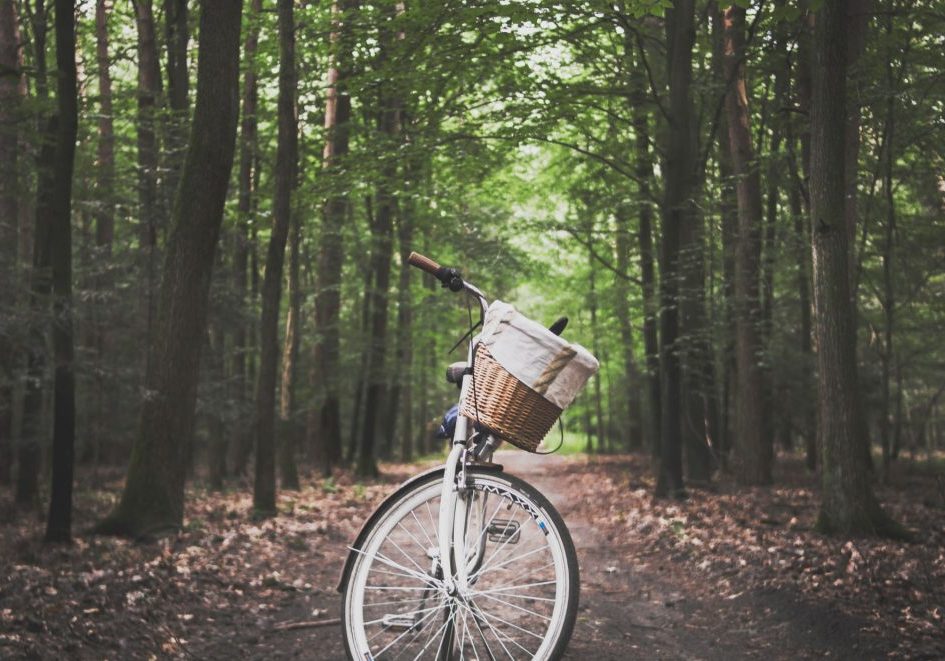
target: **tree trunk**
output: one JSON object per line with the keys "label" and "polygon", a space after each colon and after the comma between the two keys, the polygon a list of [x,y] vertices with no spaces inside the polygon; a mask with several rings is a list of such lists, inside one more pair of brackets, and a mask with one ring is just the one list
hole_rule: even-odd
{"label": "tree trunk", "polygon": [[250,227],[254,225],[253,215],[255,190],[254,164],[257,151],[257,88],[256,57],[262,0],[252,0],[248,20],[248,29],[243,50],[246,69],[243,82],[239,150],[237,219],[233,244],[232,280],[240,318],[233,329],[232,386],[232,395],[235,411],[234,474],[244,475],[251,452],[254,438],[247,411],[248,373],[251,329],[247,334],[247,326],[255,326],[247,310],[246,301],[249,261]]}
{"label": "tree trunk", "polygon": [[[601,355],[598,339],[597,314],[598,305],[595,279],[596,267],[593,252],[589,252],[589,283],[588,302],[592,340],[592,350],[595,355]],[[597,439],[598,452],[603,453],[609,450],[603,415],[602,395],[599,371],[593,376],[593,397],[595,425],[593,429]],[[588,247],[592,246],[592,233],[588,232]]]}
{"label": "tree trunk", "polygon": [[[375,245],[372,251],[371,270],[374,274],[373,285],[368,291],[371,301],[370,323],[367,341],[367,350],[369,354],[363,425],[361,431],[360,449],[357,461],[357,474],[365,476],[376,476],[375,444],[378,434],[378,423],[377,414],[383,404],[383,393],[386,381],[386,350],[390,271],[392,252],[393,216],[395,201],[390,189],[393,179],[391,167],[384,164],[377,192],[377,215],[373,225]],[[380,131],[387,136],[394,136],[398,130],[396,111],[388,108],[383,110],[380,122]]]}
{"label": "tree trunk", "polygon": [[637,182],[638,227],[637,236],[640,253],[640,268],[644,318],[642,327],[646,370],[646,397],[643,427],[647,445],[654,456],[658,456],[660,445],[661,412],[660,395],[659,345],[657,325],[658,303],[656,299],[657,289],[652,231],[653,220],[650,184],[653,173],[653,164],[649,149],[649,121],[645,108],[645,81],[640,63],[635,64],[631,78],[632,123],[634,134],[634,165]]}
{"label": "tree trunk", "polygon": [[[331,193],[324,206],[324,219],[318,257],[318,288],[315,299],[316,319],[316,336],[321,339],[315,344],[315,360],[323,395],[320,412],[317,438],[321,445],[318,453],[319,461],[326,472],[341,460],[341,446],[339,370],[338,352],[340,344],[339,325],[341,272],[343,256],[342,233],[348,210],[348,195],[342,189]],[[329,70],[325,117],[326,141],[323,157],[325,175],[330,177],[339,171],[348,152],[351,101],[347,90],[348,64],[353,45],[350,13],[352,9],[346,0],[340,0],[332,5],[333,25],[331,36],[331,62]]]}
{"label": "tree trunk", "polygon": [[200,352],[206,324],[211,273],[233,158],[237,121],[241,3],[230,0],[202,0],[198,57],[197,94],[191,135],[166,250],[157,319],[146,381],[149,396],[143,400],[139,430],[133,448],[125,487],[118,508],[98,526],[100,533],[139,535],[179,528],[183,518],[184,491],[183,452],[193,431]]}
{"label": "tree trunk", "polygon": [[[3,73],[0,77],[0,277],[7,285],[0,290],[0,315],[12,317],[17,301],[17,291],[13,284],[18,281],[17,254],[19,217],[20,219],[18,163],[21,113],[23,94],[23,78],[19,46],[20,39],[16,3],[12,0],[0,0],[0,69]],[[13,450],[13,422],[15,373],[18,361],[13,336],[0,337],[0,485],[10,484],[12,478]]]}
{"label": "tree trunk", "polygon": [[280,438],[279,451],[281,486],[288,490],[296,490],[300,487],[296,460],[298,448],[299,426],[296,414],[296,391],[299,352],[301,341],[301,306],[302,292],[300,286],[300,253],[301,231],[299,214],[293,210],[290,243],[290,258],[288,288],[289,306],[285,329],[280,394]]}
{"label": "tree trunk", "polygon": [[137,93],[138,211],[139,243],[143,289],[141,300],[143,307],[141,314],[145,327],[145,337],[149,346],[155,320],[155,305],[157,241],[161,220],[158,183],[159,151],[157,132],[157,117],[161,87],[161,80],[155,28],[151,0],[133,0],[137,25],[138,84]]}
{"label": "tree trunk", "polygon": [[[216,408],[209,413],[208,482],[210,490],[219,492],[223,490],[226,473],[226,462],[227,446],[226,427],[222,410]],[[209,371],[211,379],[219,383],[225,383],[225,352],[223,324],[217,319],[213,319],[209,325],[207,347],[210,352]]]}
{"label": "tree trunk", "polygon": [[[732,161],[728,129],[728,120],[723,102],[721,113],[722,128],[719,132],[718,143],[718,163],[720,184],[719,209],[721,229],[722,275],[721,293],[722,305],[722,324],[720,360],[722,374],[720,416],[717,442],[717,454],[723,468],[727,468],[732,442],[732,393],[734,389],[735,355],[734,290],[736,241],[738,221],[737,198],[732,170]],[[713,41],[713,70],[716,83],[723,94],[727,91],[728,81],[725,58],[725,30],[723,13],[714,2],[710,5]]]}
{"label": "tree trunk", "polygon": [[814,325],[818,364],[818,431],[822,456],[822,491],[818,526],[822,531],[852,533],[893,533],[896,528],[880,507],[874,495],[862,451],[863,439],[858,438],[860,409],[854,336],[855,332],[849,276],[849,250],[845,211],[845,129],[847,122],[846,94],[847,56],[847,0],[823,4],[817,15],[815,33],[811,120],[811,168],[810,187],[813,230]]}
{"label": "tree trunk", "polygon": [[624,379],[626,392],[625,399],[627,406],[626,429],[621,430],[626,436],[625,449],[639,449],[642,445],[640,418],[642,411],[640,399],[640,376],[636,364],[633,348],[634,344],[629,306],[629,286],[628,282],[630,254],[630,209],[622,204],[616,211],[616,266],[619,274],[614,283],[615,297],[615,312],[620,328],[621,349],[623,357]]}
{"label": "tree trunk", "polygon": [[679,267],[680,233],[689,215],[695,212],[692,198],[694,174],[695,149],[693,126],[693,105],[691,96],[692,52],[695,34],[694,23],[694,4],[692,0],[680,0],[667,13],[668,58],[670,99],[669,104],[669,134],[666,152],[666,171],[660,288],[661,306],[660,320],[661,352],[661,447],[659,472],[655,495],[681,497],[685,495],[682,473],[682,442],[680,422],[681,378],[679,347]]}
{"label": "tree trunk", "polygon": [[[98,72],[99,103],[97,164],[98,168],[98,180],[96,185],[98,205],[95,215],[95,244],[98,258],[106,262],[110,261],[115,233],[115,134],[112,104],[112,91],[111,62],[108,52],[108,10],[105,0],[97,0],[95,4],[95,43]],[[107,407],[110,391],[104,369],[98,369],[96,379],[96,401],[94,431],[97,456],[102,457],[104,448],[110,445],[109,431],[106,422],[108,416]],[[109,324],[100,311],[95,317],[93,347],[96,358],[103,367],[110,358]],[[97,279],[96,288],[101,292],[107,292],[112,286],[111,279],[106,271]]]}
{"label": "tree trunk", "polygon": [[51,260],[53,304],[52,333],[54,360],[54,393],[51,494],[45,539],[49,542],[68,542],[71,538],[72,503],[75,433],[75,392],[72,294],[72,257],[71,224],[72,179],[78,124],[78,114],[74,1],[70,0],[55,0],[56,61],[57,65],[57,101],[55,166],[53,172],[53,187],[50,191],[48,248]]}
{"label": "tree trunk", "polygon": [[735,6],[725,9],[725,57],[728,85],[725,102],[733,172],[736,177],[736,190],[738,206],[738,234],[735,259],[736,382],[736,453],[734,459],[736,477],[741,484],[768,484],[771,480],[771,442],[765,435],[766,430],[763,387],[761,325],[762,315],[759,285],[762,209],[759,171],[752,144],[744,66],[744,49],[745,9]]}
{"label": "tree trunk", "polygon": [[166,153],[167,164],[164,189],[170,207],[176,193],[187,144],[187,131],[189,116],[189,75],[187,63],[187,49],[190,36],[188,21],[188,0],[164,0],[165,35],[167,56],[166,67],[170,116],[167,124]]}
{"label": "tree trunk", "polygon": [[[414,204],[412,197],[413,191],[408,188],[398,219],[398,238],[400,261],[398,285],[397,326],[397,342],[396,357],[390,394],[390,428],[388,442],[392,446],[396,438],[398,416],[402,422],[400,453],[402,461],[409,462],[413,460],[413,449],[412,372],[413,348],[412,344],[413,316],[411,290],[411,277],[412,267],[408,264],[407,259],[412,248]],[[408,187],[412,187],[416,182],[413,171],[408,173],[406,180]],[[404,415],[399,416],[401,408]]]}
{"label": "tree trunk", "polygon": [[[892,57],[888,57],[886,65],[887,103],[883,145],[883,188],[886,204],[886,218],[882,256],[883,286],[883,315],[884,325],[883,332],[882,373],[882,403],[879,415],[882,450],[882,476],[884,481],[888,481],[892,452],[890,417],[891,399],[891,370],[896,361],[894,345],[895,310],[896,303],[893,271],[894,267],[896,223],[896,210],[893,183],[896,98],[895,90],[896,84]],[[893,31],[892,16],[886,18],[886,37],[891,42]]]}
{"label": "tree trunk", "polygon": [[[46,335],[45,322],[51,289],[51,256],[49,250],[50,191],[54,189],[56,126],[44,113],[38,113],[36,129],[41,141],[36,163],[36,201],[34,211],[32,266],[29,281],[29,305],[31,317],[27,353],[27,378],[22,407],[21,439],[17,452],[18,471],[15,492],[15,502],[22,507],[37,503],[39,476],[42,454],[42,441],[46,428],[44,412],[44,393],[46,386]],[[31,15],[36,83],[36,97],[41,101],[48,100],[47,64],[46,60],[47,16],[44,0],[36,0],[36,8]]]}
{"label": "tree trunk", "polygon": [[275,193],[273,203],[273,222],[267,256],[262,292],[262,310],[260,324],[260,358],[256,394],[256,451],[254,497],[254,508],[260,514],[274,514],[276,510],[275,495],[275,394],[279,352],[278,329],[285,248],[290,224],[292,190],[294,186],[297,163],[297,145],[298,129],[296,112],[295,35],[293,0],[278,0],[278,13],[280,53],[278,115],[278,140],[275,173]]}

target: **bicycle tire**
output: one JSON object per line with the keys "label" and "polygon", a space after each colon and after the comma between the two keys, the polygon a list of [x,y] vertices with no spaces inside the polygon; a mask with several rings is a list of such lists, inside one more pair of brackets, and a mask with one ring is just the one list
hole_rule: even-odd
{"label": "bicycle tire", "polygon": [[[467,518],[467,547],[480,564],[469,573],[474,577],[467,595],[449,597],[436,573],[436,517],[443,471],[435,471],[415,481],[382,504],[352,550],[353,562],[343,589],[341,619],[347,658],[362,661],[396,657],[410,652],[405,658],[532,658],[554,661],[562,656],[573,630],[579,603],[579,570],[573,542],[560,514],[539,491],[517,476],[470,467],[467,471],[467,500],[480,510]],[[409,595],[402,599],[370,599],[367,594]],[[503,505],[512,518],[496,519]],[[536,623],[547,619],[547,628],[532,630]],[[429,625],[434,635],[421,635]],[[421,523],[420,511],[429,524]],[[431,563],[427,570],[421,560]],[[442,619],[443,625],[431,626]]]}

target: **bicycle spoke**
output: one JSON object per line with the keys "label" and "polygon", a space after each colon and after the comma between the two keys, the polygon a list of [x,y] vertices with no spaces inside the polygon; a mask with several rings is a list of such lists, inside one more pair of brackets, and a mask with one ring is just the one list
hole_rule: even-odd
{"label": "bicycle spoke", "polygon": [[403,604],[414,602],[421,602],[428,598],[426,597],[422,597],[418,598],[398,600],[392,600],[379,602],[365,603],[365,608],[367,608],[390,605]]}
{"label": "bicycle spoke", "polygon": [[437,635],[442,631],[445,636],[446,627],[449,623],[449,619],[448,617],[441,626],[434,633],[431,637],[414,658],[415,661],[421,657],[423,653],[429,646],[432,641],[436,639]]}
{"label": "bicycle spoke", "polygon": [[403,525],[402,521],[398,521],[397,526],[401,528],[414,542],[425,556],[427,551],[427,547],[424,547],[416,537]]}
{"label": "bicycle spoke", "polygon": [[[376,661],[385,651],[400,640],[413,629],[417,629],[419,633],[419,626],[428,619],[434,615],[436,611],[434,610],[427,614],[411,628],[401,634],[376,653],[372,655]],[[382,630],[382,632],[386,630]]]}
{"label": "bicycle spoke", "polygon": [[[537,552],[546,551],[545,547],[540,547],[533,550],[505,561],[490,568],[493,572],[494,570],[530,556]],[[473,577],[470,577],[470,581],[480,576],[486,568],[485,564]]]}
{"label": "bicycle spoke", "polygon": [[[440,582],[422,570],[418,572],[392,560],[378,551],[373,555],[383,563],[394,569],[401,570],[402,573],[398,574],[408,578],[412,578],[431,583],[436,584]],[[353,547],[349,547],[349,550],[366,557],[370,557],[365,551]],[[375,571],[375,568],[370,568],[369,571]]]}
{"label": "bicycle spoke", "polygon": [[[398,615],[416,615],[434,610],[440,607],[439,605],[435,606],[415,610],[396,613],[394,614]],[[373,625],[384,621],[385,617],[384,617],[364,622],[364,626]]]}
{"label": "bicycle spoke", "polygon": [[557,581],[551,580],[524,584],[514,584],[506,586],[484,590],[477,590],[474,594],[487,594],[506,591],[512,589],[532,587],[555,584]]}
{"label": "bicycle spoke", "polygon": [[488,619],[493,619],[514,629],[540,640],[543,640],[543,636],[540,635],[518,626],[494,614],[491,617],[485,614],[479,606],[473,602],[471,602],[479,613],[484,617]]}
{"label": "bicycle spoke", "polygon": [[416,522],[419,528],[425,537],[427,541],[431,547],[435,548],[437,547],[436,543],[432,540],[421,522],[412,509],[410,514]]}
{"label": "bicycle spoke", "polygon": [[[470,612],[475,619],[477,613],[485,623],[493,635],[505,652],[508,657],[514,661],[515,661],[515,658],[508,649],[496,631],[495,626],[494,628],[482,612],[477,608],[475,613],[470,608]],[[464,604],[467,609],[469,606]],[[485,642],[485,638],[483,635],[483,639]],[[477,627],[478,625],[478,619],[477,621]]]}
{"label": "bicycle spoke", "polygon": [[506,601],[488,594],[482,594],[483,597],[500,603],[509,607],[537,617],[547,621],[551,621],[551,618],[547,616]]}

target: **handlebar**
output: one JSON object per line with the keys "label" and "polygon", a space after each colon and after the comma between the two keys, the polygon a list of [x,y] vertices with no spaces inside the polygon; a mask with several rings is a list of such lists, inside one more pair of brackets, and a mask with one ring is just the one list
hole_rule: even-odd
{"label": "handlebar", "polygon": [[411,265],[432,275],[437,276],[438,272],[442,267],[434,260],[418,253],[412,251],[408,258],[408,263]]}
{"label": "handlebar", "polygon": [[407,260],[409,264],[436,277],[444,286],[455,292],[463,291],[467,287],[458,270],[441,266],[435,260],[415,252],[411,252]]}

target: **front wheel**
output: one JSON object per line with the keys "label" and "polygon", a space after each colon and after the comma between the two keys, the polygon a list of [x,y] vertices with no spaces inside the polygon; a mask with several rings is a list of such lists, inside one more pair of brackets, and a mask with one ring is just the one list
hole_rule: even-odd
{"label": "front wheel", "polygon": [[383,659],[558,659],[569,641],[578,608],[579,576],[574,544],[559,514],[542,494],[518,477],[483,470],[467,469],[468,488],[458,496],[464,499],[466,564],[469,580],[466,590],[456,590],[440,568],[437,526],[443,472],[435,472],[384,504],[359,544],[343,595],[342,620],[348,657],[359,661]]}

